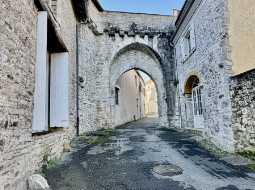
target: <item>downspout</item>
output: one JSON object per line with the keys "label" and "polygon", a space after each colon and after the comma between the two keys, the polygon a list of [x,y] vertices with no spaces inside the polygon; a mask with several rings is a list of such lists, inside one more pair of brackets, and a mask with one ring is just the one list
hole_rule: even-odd
{"label": "downspout", "polygon": [[79,109],[79,33],[80,35],[79,30],[80,23],[77,23],[76,26],[76,135],[79,136],[80,130],[79,132],[80,126]]}

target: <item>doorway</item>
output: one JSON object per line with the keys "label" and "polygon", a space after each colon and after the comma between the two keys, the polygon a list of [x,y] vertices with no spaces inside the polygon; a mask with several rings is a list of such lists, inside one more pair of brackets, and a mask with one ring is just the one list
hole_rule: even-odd
{"label": "doorway", "polygon": [[204,128],[204,123],[203,108],[203,104],[202,97],[203,87],[200,82],[199,78],[196,76],[194,75],[190,77],[189,78],[186,83],[185,88],[185,95],[184,93],[185,99],[185,117],[186,127],[189,128],[194,128],[198,129],[200,128]]}

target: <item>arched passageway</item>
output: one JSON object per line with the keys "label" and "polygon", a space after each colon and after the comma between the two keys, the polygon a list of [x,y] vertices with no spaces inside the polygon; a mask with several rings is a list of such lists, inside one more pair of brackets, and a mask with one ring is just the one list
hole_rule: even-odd
{"label": "arched passageway", "polygon": [[132,69],[122,74],[116,82],[114,91],[115,95],[115,109],[114,120],[116,125],[118,125],[132,121],[134,121],[149,117],[152,118],[158,117],[158,111],[157,90],[154,81],[147,74],[140,70],[136,69]]}
{"label": "arched passageway", "polygon": [[[109,85],[111,97],[111,108],[112,122],[113,126],[122,125],[129,120],[125,118],[120,120],[115,118],[119,118],[118,113],[119,115],[119,107],[116,103],[116,93],[119,93],[118,84],[118,80],[128,72],[132,70],[139,70],[147,74],[151,79],[155,85],[157,93],[157,101],[158,115],[161,125],[168,126],[167,112],[166,95],[164,83],[164,79],[160,61],[160,57],[154,50],[147,46],[139,43],[134,43],[127,46],[117,52],[113,59],[112,63],[110,67],[110,78]],[[130,113],[125,115],[129,115],[130,119]],[[132,117],[136,120],[137,118]]]}

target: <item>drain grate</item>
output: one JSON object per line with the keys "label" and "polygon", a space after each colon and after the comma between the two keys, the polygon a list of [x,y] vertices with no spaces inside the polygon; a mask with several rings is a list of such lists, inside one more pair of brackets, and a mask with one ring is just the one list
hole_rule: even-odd
{"label": "drain grate", "polygon": [[165,165],[160,165],[156,166],[153,168],[153,172],[159,175],[164,176],[168,176],[170,177],[180,175],[183,173],[183,169],[178,166],[171,164],[163,164]]}

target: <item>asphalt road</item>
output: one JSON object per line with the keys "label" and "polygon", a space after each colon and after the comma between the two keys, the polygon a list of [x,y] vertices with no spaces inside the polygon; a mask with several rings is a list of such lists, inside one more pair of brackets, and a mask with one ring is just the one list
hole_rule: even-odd
{"label": "asphalt road", "polygon": [[[188,133],[173,131],[175,130],[162,130],[155,119],[146,119],[141,121],[130,123],[122,127],[117,129],[117,134],[111,138],[111,142],[104,145],[91,146],[81,145],[64,160],[62,164],[55,168],[47,171],[47,178],[49,183],[53,190],[255,190],[255,174],[236,169],[219,160],[198,146],[192,139],[192,135]],[[182,169],[183,173],[171,177],[160,175],[152,170],[154,167],[160,165],[167,165],[169,164],[176,166]]]}

